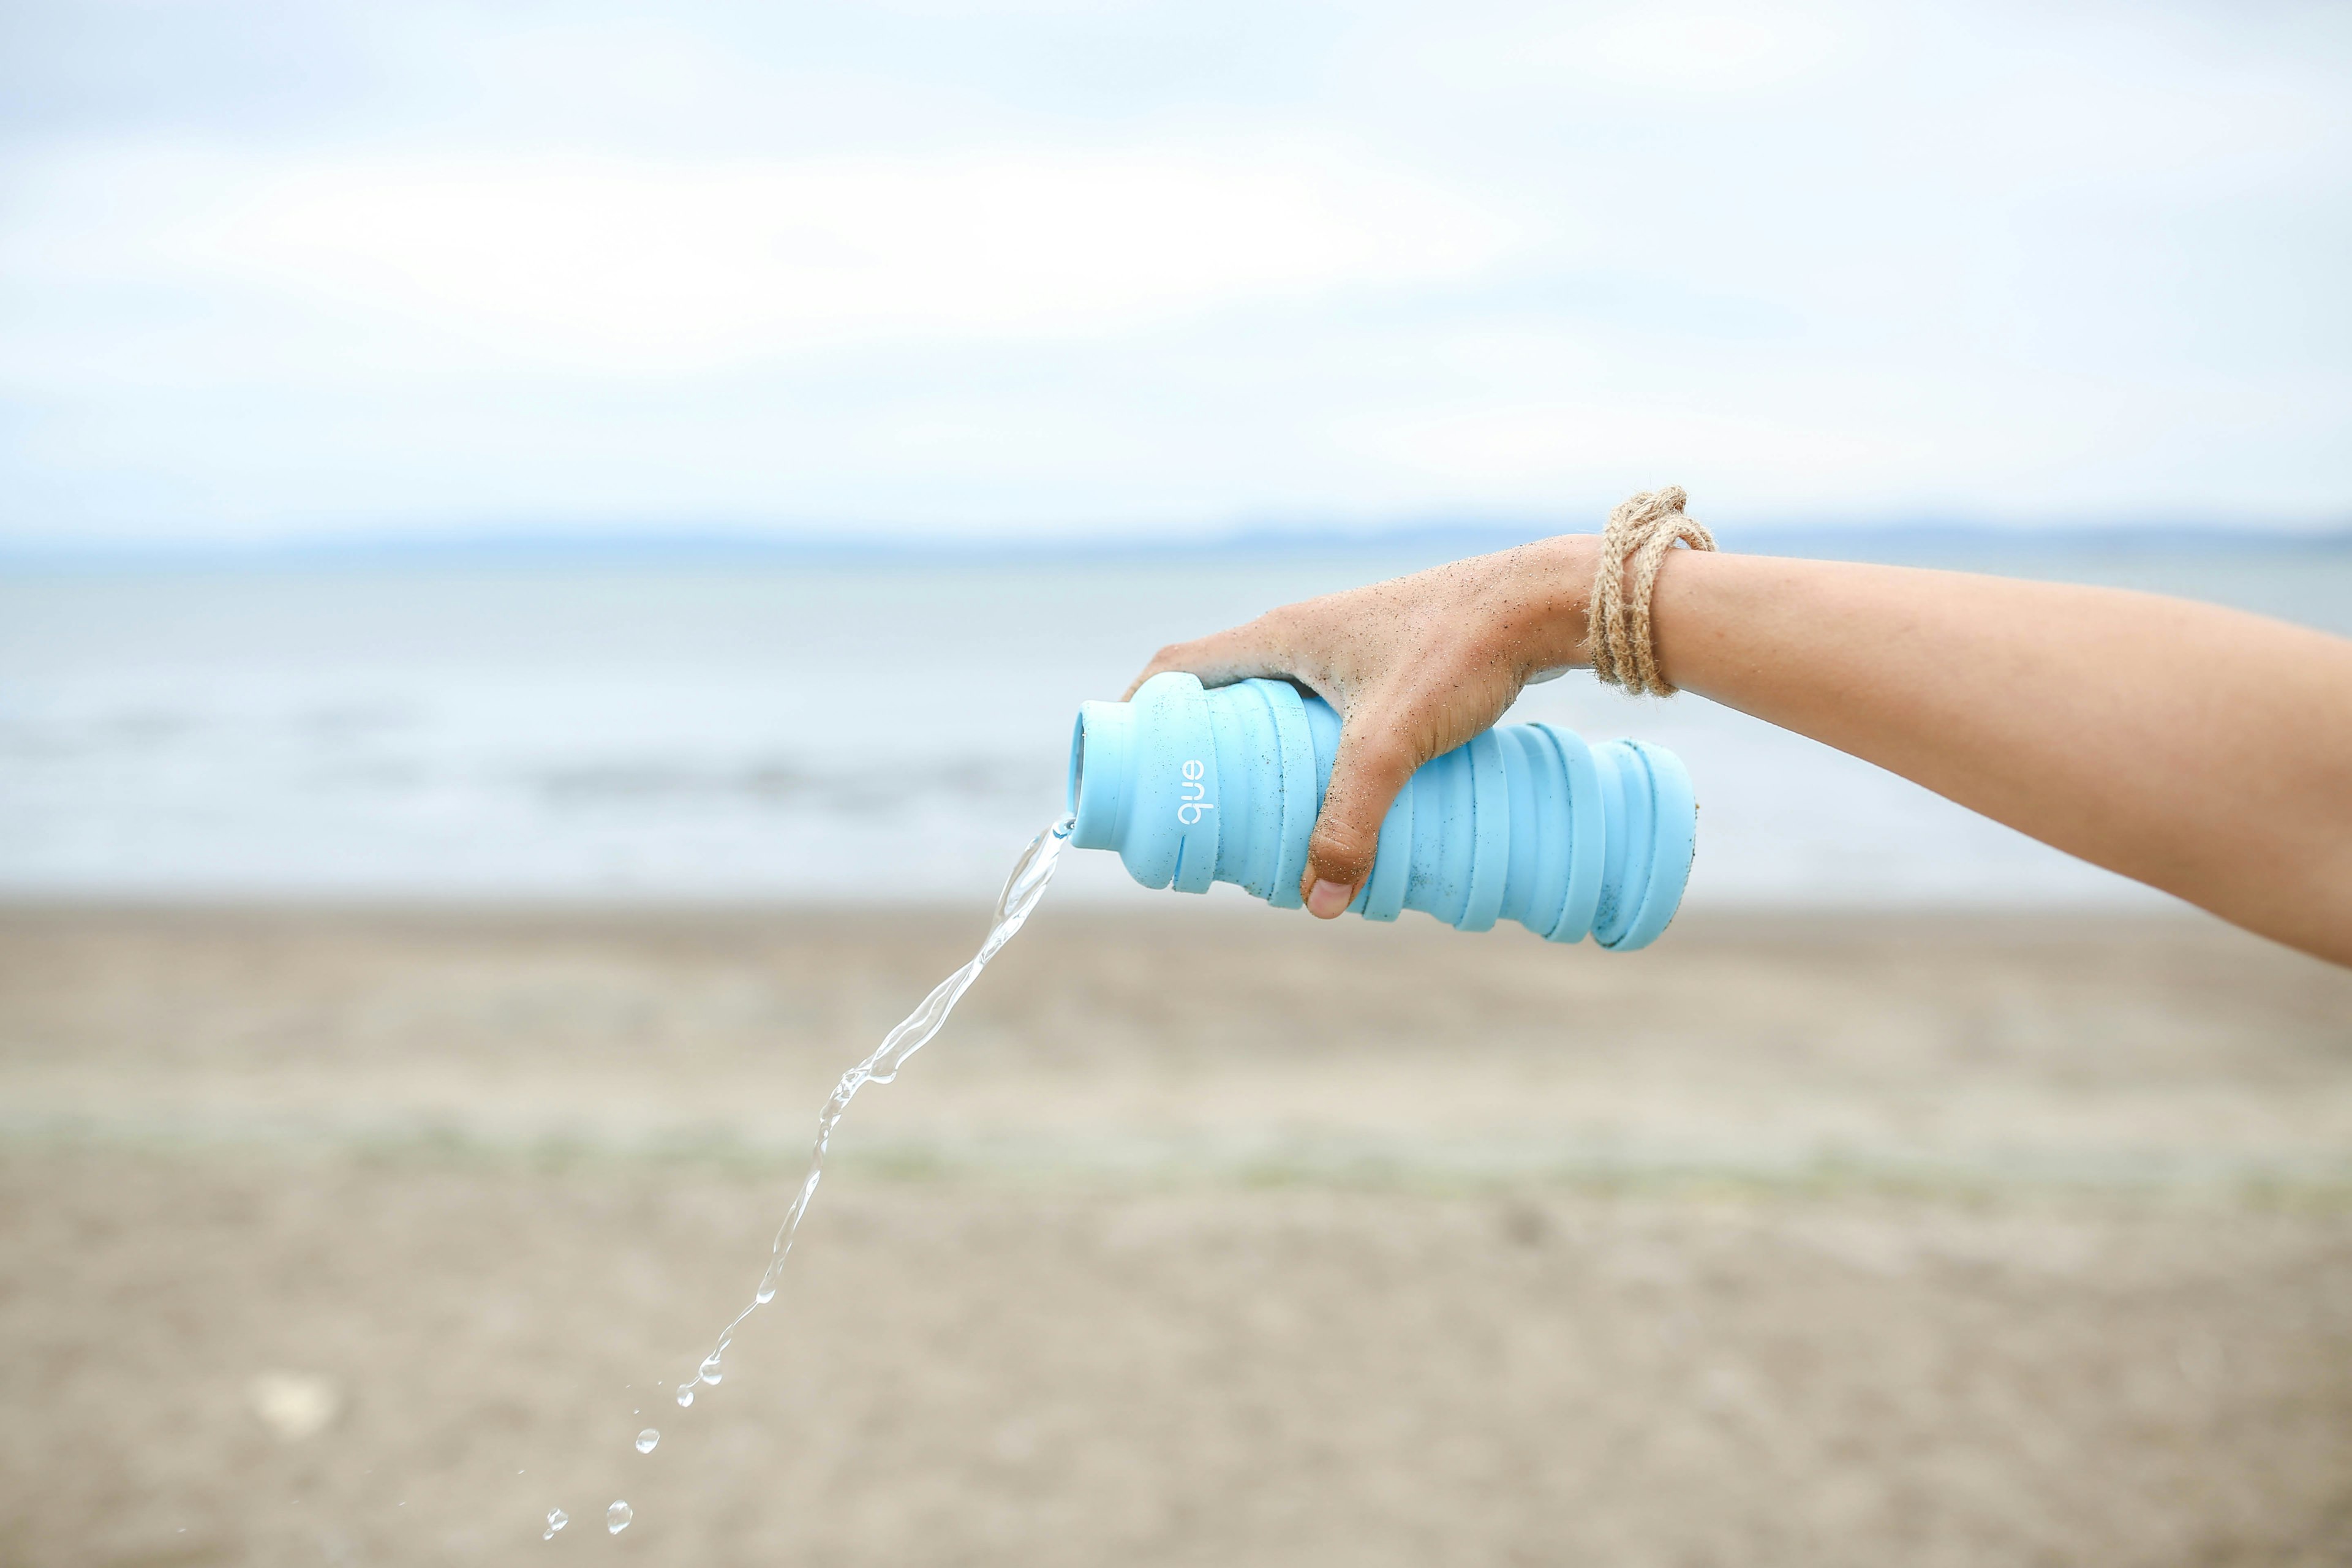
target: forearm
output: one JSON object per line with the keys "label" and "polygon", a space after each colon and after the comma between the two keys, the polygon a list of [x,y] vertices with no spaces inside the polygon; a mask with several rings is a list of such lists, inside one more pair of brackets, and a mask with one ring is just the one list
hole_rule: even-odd
{"label": "forearm", "polygon": [[2242,925],[2338,962],[2352,963],[2352,642],[2218,607],[2110,590],[1870,565],[1675,551],[1660,577],[1651,608],[1661,664],[1673,683],[1868,760],[2056,847],[2180,896]]}

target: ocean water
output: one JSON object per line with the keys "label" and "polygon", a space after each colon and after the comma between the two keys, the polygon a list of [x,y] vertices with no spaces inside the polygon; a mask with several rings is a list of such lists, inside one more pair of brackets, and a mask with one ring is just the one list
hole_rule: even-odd
{"label": "ocean water", "polygon": [[[1019,847],[1060,809],[1069,728],[1080,700],[1115,696],[1157,645],[1235,622],[1278,603],[1418,568],[1451,552],[1433,539],[1416,544],[1076,561],[403,561],[167,569],[17,568],[0,574],[0,896],[18,898],[984,902]],[[1994,826],[1881,771],[1699,700],[1630,700],[1575,674],[1529,692],[1512,715],[1664,742],[1689,763],[1704,806],[1693,904],[1998,906],[2157,901],[2154,895]],[[2187,593],[2352,634],[2352,547],[2089,549],[1883,537],[1845,542],[1848,553]],[[1057,899],[1148,900],[1108,856],[1072,855]]]}

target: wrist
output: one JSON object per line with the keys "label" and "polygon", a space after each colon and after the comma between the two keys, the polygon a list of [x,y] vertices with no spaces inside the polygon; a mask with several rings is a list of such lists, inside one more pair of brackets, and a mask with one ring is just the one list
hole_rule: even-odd
{"label": "wrist", "polygon": [[1521,590],[1535,617],[1522,643],[1530,673],[1588,666],[1591,662],[1588,638],[1591,596],[1601,554],[1599,535],[1572,534],[1558,536],[1524,547],[1529,557]]}

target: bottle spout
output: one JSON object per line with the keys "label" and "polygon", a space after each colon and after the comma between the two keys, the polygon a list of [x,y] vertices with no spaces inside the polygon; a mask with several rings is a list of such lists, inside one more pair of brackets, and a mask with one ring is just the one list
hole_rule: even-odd
{"label": "bottle spout", "polygon": [[1135,717],[1133,709],[1124,702],[1089,701],[1083,703],[1074,728],[1067,774],[1066,810],[1076,819],[1070,841],[1077,847],[1092,849],[1119,848]]}

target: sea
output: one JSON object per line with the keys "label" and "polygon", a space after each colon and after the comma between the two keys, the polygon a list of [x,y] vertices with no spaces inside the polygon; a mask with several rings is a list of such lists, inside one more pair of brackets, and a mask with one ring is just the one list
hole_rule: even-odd
{"label": "sea", "polygon": [[[0,566],[0,898],[15,901],[984,904],[1018,851],[1063,805],[1069,731],[1082,700],[1116,697],[1158,645],[1241,621],[1272,605],[1431,565],[1496,541],[1435,531],[1370,541],[1268,540],[1182,552],[460,547],[170,560],[24,559]],[[1530,689],[1508,716],[1663,742],[1686,760],[1703,805],[1693,907],[2160,907],[2160,897],[1995,825],[1879,769],[1696,697],[1626,699],[1578,673]],[[2352,539],[2030,535],[1913,529],[1755,542],[1748,546],[2136,587],[2218,601],[2352,636]],[[1071,855],[1056,900],[1124,903],[1174,896],[1137,889],[1109,855]]]}

